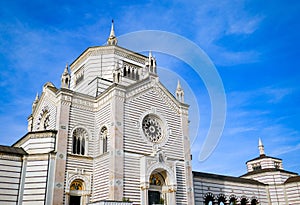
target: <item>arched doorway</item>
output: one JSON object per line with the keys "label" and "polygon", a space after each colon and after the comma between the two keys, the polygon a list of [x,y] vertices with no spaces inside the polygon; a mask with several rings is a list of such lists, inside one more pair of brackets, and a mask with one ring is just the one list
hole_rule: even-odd
{"label": "arched doorway", "polygon": [[149,205],[158,204],[164,204],[166,197],[163,192],[163,187],[166,185],[165,180],[165,176],[164,178],[165,173],[161,172],[154,171],[150,176],[149,182],[148,199],[148,203]]}
{"label": "arched doorway", "polygon": [[83,204],[82,193],[84,189],[84,184],[82,180],[75,180],[71,183],[70,188],[70,192],[69,205],[79,205]]}
{"label": "arched doorway", "polygon": [[157,154],[156,157],[157,162],[149,165],[150,159],[153,161],[153,157],[145,157],[141,159],[141,169],[144,170],[141,179],[141,205],[151,205],[155,203],[159,200],[158,204],[169,205],[177,204],[176,201],[177,182],[175,173],[174,169],[170,168],[166,163],[164,163],[166,159],[165,159],[163,154]]}

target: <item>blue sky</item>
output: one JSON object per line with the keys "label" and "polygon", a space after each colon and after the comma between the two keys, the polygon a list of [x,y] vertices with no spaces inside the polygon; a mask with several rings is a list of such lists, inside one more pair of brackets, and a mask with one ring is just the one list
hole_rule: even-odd
{"label": "blue sky", "polygon": [[[108,37],[111,19],[115,19],[115,30],[117,36],[140,30],[159,30],[175,33],[192,41],[205,51],[215,65],[223,82],[227,101],[226,122],[222,136],[214,152],[204,162],[197,159],[209,128],[211,109],[209,96],[203,83],[191,68],[183,62],[166,54],[154,53],[161,68],[161,81],[172,91],[176,89],[177,78],[181,78],[186,93],[186,102],[191,104],[191,136],[196,138],[192,143],[193,163],[194,170],[239,176],[246,172],[245,161],[258,156],[258,138],[261,137],[265,146],[266,154],[283,159],[285,169],[300,173],[300,108],[300,89],[299,85],[300,75],[299,41],[300,31],[300,1],[294,0],[287,1],[271,0],[262,2],[258,0],[221,0],[169,1],[106,1],[35,1],[0,1],[0,100],[1,104],[0,113],[0,144],[10,145],[26,133],[27,119],[31,111],[31,105],[37,92],[41,93],[42,85],[48,81],[53,82],[59,88],[60,76],[66,64],[71,62],[89,46],[103,45]],[[195,128],[198,119],[201,124],[197,132]],[[197,109],[199,109],[199,115],[195,116]]]}

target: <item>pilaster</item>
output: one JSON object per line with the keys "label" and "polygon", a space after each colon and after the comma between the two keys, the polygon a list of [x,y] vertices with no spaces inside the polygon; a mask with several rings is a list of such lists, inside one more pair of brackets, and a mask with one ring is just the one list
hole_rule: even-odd
{"label": "pilaster", "polygon": [[53,204],[53,194],[54,188],[53,190],[54,181],[55,165],[55,161],[56,155],[53,153],[49,153],[48,166],[47,186],[46,193],[46,200],[45,204],[49,205]]}
{"label": "pilaster", "polygon": [[24,186],[25,184],[26,171],[27,167],[27,156],[23,156],[22,162],[22,166],[20,180],[19,188],[18,199],[18,205],[22,205],[23,203]]}
{"label": "pilaster", "polygon": [[110,142],[110,147],[109,147],[111,158],[110,156],[109,171],[109,182],[110,180],[109,189],[109,199],[114,200],[121,201],[123,197],[123,180],[124,172],[123,168],[124,164],[123,140],[123,128],[124,118],[123,120],[124,112],[124,108],[125,90],[117,86],[112,90],[111,115],[111,126],[110,131],[111,135]]}
{"label": "pilaster", "polygon": [[64,200],[64,184],[65,178],[66,162],[67,148],[68,130],[68,126],[72,96],[69,95],[65,93],[60,93],[59,98],[60,98],[58,107],[57,120],[58,124],[57,125],[57,129],[58,131],[56,141],[56,145],[55,154],[56,152],[55,161],[54,183],[53,190],[53,204],[60,205],[62,205]]}
{"label": "pilaster", "polygon": [[194,193],[192,169],[191,157],[190,144],[189,130],[188,119],[188,107],[184,105],[182,105],[180,110],[181,120],[183,138],[184,154],[185,165],[186,185],[187,197],[187,201],[189,205],[194,205]]}

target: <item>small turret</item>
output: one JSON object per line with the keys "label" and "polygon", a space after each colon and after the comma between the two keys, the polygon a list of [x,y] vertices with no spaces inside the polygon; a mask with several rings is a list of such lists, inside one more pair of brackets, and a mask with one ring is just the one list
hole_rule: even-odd
{"label": "small turret", "polygon": [[112,20],[111,30],[110,33],[109,37],[107,41],[107,45],[117,45],[117,39],[115,35],[114,28],[114,21]]}
{"label": "small turret", "polygon": [[70,83],[70,76],[68,68],[69,67],[68,64],[67,64],[61,77],[61,88],[67,88],[68,90]]}
{"label": "small turret", "polygon": [[148,69],[149,73],[152,73],[157,74],[156,65],[156,59],[152,56],[152,52],[151,51],[149,52],[148,61],[146,63],[146,68]]}
{"label": "small turret", "polygon": [[259,141],[258,145],[260,156],[265,156],[264,146],[261,139],[259,137]]}
{"label": "small turret", "polygon": [[184,92],[182,88],[181,87],[179,79],[178,82],[176,92],[176,99],[180,102],[184,103]]}

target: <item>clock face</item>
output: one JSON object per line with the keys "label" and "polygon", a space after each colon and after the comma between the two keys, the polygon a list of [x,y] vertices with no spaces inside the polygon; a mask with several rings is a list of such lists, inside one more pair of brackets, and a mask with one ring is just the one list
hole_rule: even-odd
{"label": "clock face", "polygon": [[154,143],[159,143],[162,139],[163,137],[162,122],[157,116],[151,115],[146,115],[144,118],[142,123],[142,127],[144,134],[148,140]]}

